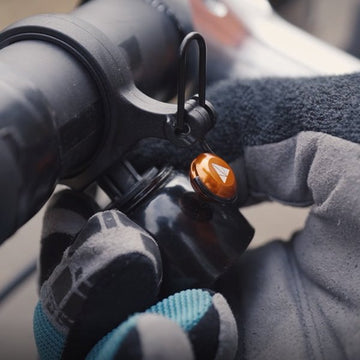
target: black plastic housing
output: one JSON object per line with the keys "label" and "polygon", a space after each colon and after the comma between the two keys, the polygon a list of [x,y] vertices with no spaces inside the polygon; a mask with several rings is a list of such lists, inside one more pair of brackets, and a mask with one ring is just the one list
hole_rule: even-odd
{"label": "black plastic housing", "polygon": [[160,248],[163,267],[163,278],[161,290],[161,297],[189,288],[212,288],[217,280],[237,261],[248,246],[254,234],[254,230],[240,212],[236,204],[226,204],[207,200],[193,190],[188,177],[184,173],[167,168],[158,171],[153,168],[140,177],[129,171],[129,164],[118,163],[111,170],[102,180],[100,184],[109,197],[113,200],[109,208],[117,208],[128,215],[132,220],[145,229],[154,237]]}

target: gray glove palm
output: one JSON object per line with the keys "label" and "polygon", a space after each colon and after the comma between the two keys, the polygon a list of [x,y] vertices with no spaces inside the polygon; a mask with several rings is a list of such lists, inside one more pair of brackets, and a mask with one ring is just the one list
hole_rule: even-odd
{"label": "gray glove palm", "polygon": [[[263,247],[246,253],[234,273],[228,278],[221,291],[230,302],[236,314],[240,331],[239,354],[247,359],[358,359],[360,355],[360,274],[359,262],[360,254],[360,119],[359,74],[349,76],[303,80],[268,80],[245,84],[232,83],[220,85],[214,92],[228,94],[218,101],[218,110],[222,118],[227,118],[225,129],[229,135],[231,148],[237,141],[248,186],[242,190],[252,199],[268,199],[295,206],[312,206],[304,230],[293,236],[290,242],[275,241]],[[234,121],[241,135],[237,140],[229,133],[229,124]],[[242,101],[231,100],[230,93],[237,100],[242,93]]]}

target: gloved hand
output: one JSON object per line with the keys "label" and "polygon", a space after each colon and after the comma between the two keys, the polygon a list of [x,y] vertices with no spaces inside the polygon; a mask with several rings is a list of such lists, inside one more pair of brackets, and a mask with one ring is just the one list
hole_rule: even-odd
{"label": "gloved hand", "polygon": [[96,205],[84,195],[65,190],[52,198],[44,218],[40,264],[40,300],[34,313],[34,334],[41,359],[149,359],[196,359],[213,359],[234,358],[237,346],[237,331],[234,317],[226,301],[220,294],[205,290],[186,290],[157,303],[162,274],[161,259],[157,244],[149,235],[120,212],[115,210],[96,213],[88,219],[97,209]]}
{"label": "gloved hand", "polygon": [[[304,229],[287,242],[276,241],[244,254],[235,268],[223,278],[217,290],[225,296],[235,316],[238,332],[235,326],[231,312],[222,296],[205,290],[193,290],[178,294],[150,308],[151,320],[147,311],[126,321],[129,314],[143,311],[156,301],[157,288],[161,278],[160,261],[154,241],[121,214],[112,212],[93,216],[73,243],[65,252],[59,266],[47,265],[40,295],[40,304],[35,311],[35,334],[40,354],[50,350],[48,358],[82,358],[107,331],[115,329],[95,346],[88,356],[94,358],[159,359],[163,358],[232,359],[237,346],[237,359],[358,359],[360,355],[360,270],[358,265],[360,252],[360,198],[358,192],[360,181],[360,123],[359,74],[339,77],[296,80],[264,80],[244,82],[236,81],[219,84],[210,93],[210,98],[219,114],[219,122],[209,139],[214,149],[228,160],[236,159],[242,178],[240,191],[249,202],[269,199],[296,206],[312,206]],[[49,249],[63,242],[62,235],[71,243],[74,236],[85,223],[88,215],[66,214],[55,206],[48,212],[44,236],[44,246]],[[167,148],[166,159],[183,167],[185,157]],[[158,142],[147,153],[150,159],[156,158],[162,161],[165,157]],[[74,204],[59,207],[74,212]]]}

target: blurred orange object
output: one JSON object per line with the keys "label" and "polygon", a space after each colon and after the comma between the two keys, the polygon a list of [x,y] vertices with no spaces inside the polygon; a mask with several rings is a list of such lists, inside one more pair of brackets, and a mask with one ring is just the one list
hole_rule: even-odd
{"label": "blurred orange object", "polygon": [[204,35],[207,41],[214,41],[224,46],[237,47],[245,38],[247,34],[244,26],[234,13],[224,4],[218,5],[224,7],[223,14],[217,14],[209,10],[210,9],[203,0],[190,0],[190,4],[192,9],[193,19],[196,29]]}

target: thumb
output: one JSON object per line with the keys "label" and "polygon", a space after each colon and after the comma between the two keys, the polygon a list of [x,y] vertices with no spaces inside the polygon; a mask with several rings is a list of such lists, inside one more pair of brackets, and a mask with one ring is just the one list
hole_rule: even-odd
{"label": "thumb", "polygon": [[237,326],[232,312],[224,297],[220,294],[205,290],[193,289],[177,293],[161,301],[147,310],[143,314],[135,315],[103,338],[92,350],[86,359],[111,359],[124,358],[134,360],[173,359],[190,359],[205,360],[233,360],[237,350],[238,337]]}
{"label": "thumb", "polygon": [[174,322],[162,316],[153,314],[143,314],[134,316],[110,333],[99,342],[89,354],[85,360],[105,360],[116,359],[139,360],[193,360],[194,356],[189,339],[179,326]]}

